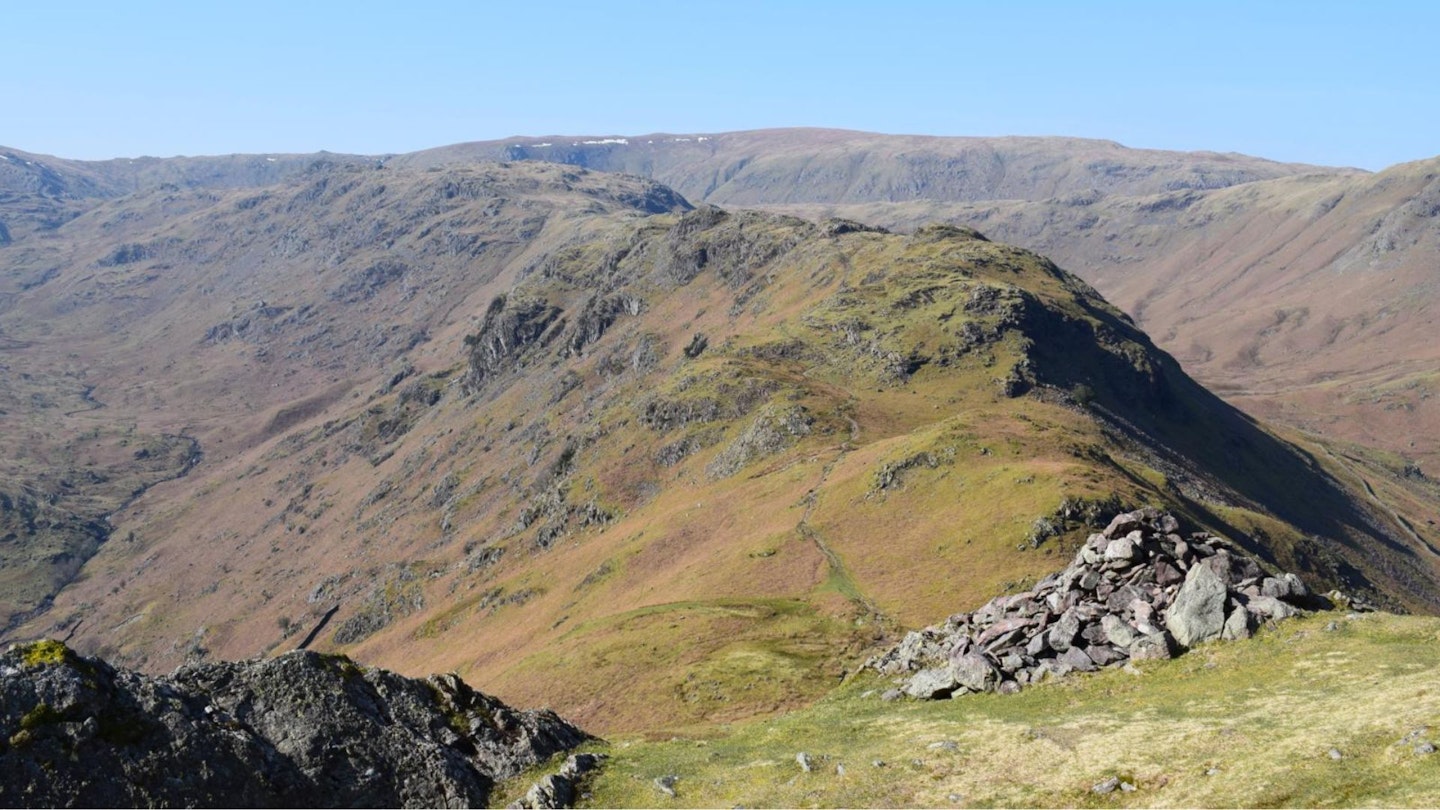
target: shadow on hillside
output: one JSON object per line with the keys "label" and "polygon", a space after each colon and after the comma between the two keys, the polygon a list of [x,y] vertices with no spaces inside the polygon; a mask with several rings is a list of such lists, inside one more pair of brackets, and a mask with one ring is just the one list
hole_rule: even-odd
{"label": "shadow on hillside", "polygon": [[[1191,379],[1170,356],[1156,348],[1141,331],[1119,317],[1084,302],[1099,326],[1038,305],[1028,308],[1025,331],[1035,341],[1030,356],[1039,382],[1072,391],[1083,385],[1089,388],[1091,410],[1127,445],[1167,476],[1171,496],[1186,502],[1198,519],[1276,564],[1307,572],[1348,590],[1365,592],[1396,608],[1400,602],[1420,603],[1440,613],[1440,586],[1435,573],[1387,519],[1325,471],[1309,453],[1270,434],[1249,417]],[[1310,535],[1292,547],[1238,531],[1205,503],[1259,507]],[[1146,349],[1143,358],[1125,350],[1120,341],[1135,342]],[[1386,598],[1383,594],[1400,594],[1403,599]]]}

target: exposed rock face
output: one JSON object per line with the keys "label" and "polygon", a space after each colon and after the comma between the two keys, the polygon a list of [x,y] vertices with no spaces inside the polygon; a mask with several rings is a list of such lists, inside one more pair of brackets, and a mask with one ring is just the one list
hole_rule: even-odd
{"label": "exposed rock face", "polygon": [[164,678],[151,678],[79,656],[55,641],[13,646],[0,657],[0,806],[485,806],[493,783],[586,740],[588,736],[550,712],[521,712],[472,689],[453,674],[413,680],[382,670],[361,668],[345,658],[298,651],[271,660],[187,666]]}
{"label": "exposed rock face", "polygon": [[543,300],[502,296],[492,299],[478,334],[467,337],[466,341],[470,351],[470,366],[464,381],[468,389],[474,390],[510,365],[524,348],[543,339],[563,311]]}
{"label": "exposed rock face", "polygon": [[1042,580],[1032,591],[999,597],[973,613],[954,615],[944,624],[909,633],[899,645],[868,664],[886,674],[906,675],[905,693],[918,698],[938,698],[983,691],[1011,692],[1049,676],[1121,665],[1127,661],[1171,657],[1183,649],[1209,640],[1247,638],[1258,623],[1290,617],[1298,611],[1291,603],[1307,596],[1306,588],[1294,574],[1269,576],[1256,561],[1220,538],[1200,532],[1181,537],[1177,518],[1148,508],[1117,516],[1103,532],[1092,535],[1067,568]]}

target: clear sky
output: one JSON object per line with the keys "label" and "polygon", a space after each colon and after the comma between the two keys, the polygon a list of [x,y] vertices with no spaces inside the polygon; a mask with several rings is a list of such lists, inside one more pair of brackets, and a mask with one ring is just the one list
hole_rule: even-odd
{"label": "clear sky", "polygon": [[1375,169],[1440,153],[1440,2],[1002,2],[751,2],[747,0],[430,2],[209,2],[38,2],[0,2],[0,145],[74,158],[274,151],[388,153],[513,135],[691,133],[788,126],[817,126],[938,135],[1061,135],[1107,138],[1135,147],[1237,151],[1276,159]]}

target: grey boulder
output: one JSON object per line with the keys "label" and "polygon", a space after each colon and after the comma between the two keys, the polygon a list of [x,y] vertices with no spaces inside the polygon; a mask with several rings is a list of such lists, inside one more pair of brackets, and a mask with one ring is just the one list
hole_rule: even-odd
{"label": "grey boulder", "polygon": [[1228,590],[1226,584],[1209,565],[1194,565],[1190,570],[1165,615],[1166,625],[1176,642],[1186,648],[1221,637],[1226,618],[1225,610]]}

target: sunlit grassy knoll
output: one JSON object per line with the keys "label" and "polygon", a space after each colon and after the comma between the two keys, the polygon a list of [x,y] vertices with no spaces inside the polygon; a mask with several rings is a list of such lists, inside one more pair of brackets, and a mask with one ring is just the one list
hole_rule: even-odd
{"label": "sunlit grassy knoll", "polygon": [[[1117,670],[1055,682],[1012,696],[984,695],[943,702],[881,701],[876,693],[890,684],[877,676],[861,675],[806,709],[775,718],[723,727],[710,733],[665,740],[616,737],[600,748],[613,756],[586,803],[590,806],[1435,806],[1440,800],[1440,755],[1417,754],[1415,746],[1440,734],[1440,692],[1432,675],[1440,664],[1440,620],[1388,615],[1320,614],[1274,626],[1252,641],[1206,645],[1175,661],[1144,663],[1137,673]],[[1136,791],[1094,794],[1090,788],[1114,775],[1135,784]],[[659,793],[652,780],[663,775],[678,775],[675,799]],[[795,760],[800,751],[811,755],[815,769],[805,774]]]}

